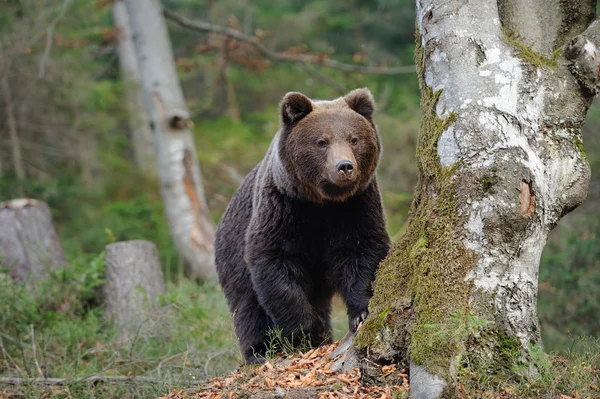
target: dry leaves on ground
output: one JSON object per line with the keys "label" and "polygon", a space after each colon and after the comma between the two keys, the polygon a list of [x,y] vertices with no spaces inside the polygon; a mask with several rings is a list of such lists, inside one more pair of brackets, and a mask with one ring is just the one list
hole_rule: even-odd
{"label": "dry leaves on ground", "polygon": [[213,378],[199,388],[175,390],[162,397],[162,399],[189,399],[193,398],[212,399],[247,397],[264,397],[297,398],[312,397],[322,399],[344,399],[348,398],[369,399],[391,399],[394,395],[408,390],[408,376],[403,369],[398,371],[395,364],[381,367],[382,377],[398,383],[393,385],[379,386],[365,386],[361,384],[361,373],[358,368],[342,373],[332,370],[332,366],[338,357],[330,358],[338,343],[313,349],[297,356],[266,363],[257,369],[251,370],[245,368],[226,377]]}

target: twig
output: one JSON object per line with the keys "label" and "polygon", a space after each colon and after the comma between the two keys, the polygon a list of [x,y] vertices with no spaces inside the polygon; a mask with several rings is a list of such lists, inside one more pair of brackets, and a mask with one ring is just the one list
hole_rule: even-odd
{"label": "twig", "polygon": [[140,376],[107,376],[97,375],[79,379],[77,378],[29,378],[7,377],[0,377],[0,384],[22,385],[27,384],[59,385],[82,382],[106,382],[110,383],[133,382],[162,383],[163,380],[150,377]]}
{"label": "twig", "polygon": [[186,350],[186,351],[173,355],[163,359],[158,363],[157,368],[157,373],[160,378],[162,376],[161,371],[162,366],[167,362],[169,361],[177,358],[184,355],[187,357],[188,353],[189,353],[189,349]]}
{"label": "twig", "polygon": [[39,364],[38,359],[37,361],[35,338],[34,327],[32,323],[30,326],[31,333],[32,347],[32,353],[35,365],[38,372],[40,378],[44,378],[44,375]]}
{"label": "twig", "polygon": [[100,71],[94,75],[94,80],[98,80],[102,78],[106,74],[110,71],[113,66],[118,58],[116,52],[112,52],[109,59],[108,60],[105,64],[101,71]]}
{"label": "twig", "polygon": [[[4,345],[3,344],[2,335],[4,335],[5,334],[0,334],[0,348],[2,349],[3,355],[3,356],[6,360],[7,357],[21,375],[26,375],[23,371],[16,363],[10,355],[5,349]],[[5,335],[5,337],[11,338],[9,337]]]}
{"label": "twig", "polygon": [[223,348],[221,350],[209,355],[205,363],[204,368],[204,372],[206,377],[208,378],[209,374],[209,369],[208,369],[210,361],[215,358],[223,355],[231,351],[230,350],[229,348]]}
{"label": "twig", "polygon": [[64,0],[61,9],[59,13],[52,22],[51,22],[46,31],[46,44],[44,52],[40,62],[39,79],[44,78],[45,74],[45,64],[49,56],[51,49],[53,41],[53,34],[55,27],[60,20],[64,15],[66,13],[67,9],[71,2],[71,0]]}
{"label": "twig", "polygon": [[229,178],[236,184],[240,185],[244,180],[245,176],[241,175],[236,169],[231,166],[223,164],[219,166],[227,173]]}
{"label": "twig", "polygon": [[3,357],[4,363],[8,363],[7,353],[6,352],[3,345],[2,337],[0,335],[0,347],[2,350]]}
{"label": "twig", "polygon": [[138,326],[130,346],[129,355],[129,359],[131,363],[133,359],[132,357],[135,344],[140,334],[141,329],[146,322],[150,320],[150,318],[145,318]]}
{"label": "twig", "polygon": [[305,64],[319,65],[347,72],[353,72],[365,74],[384,75],[394,75],[411,73],[415,73],[415,65],[394,67],[376,66],[365,66],[353,64],[347,64],[324,57],[306,54],[288,54],[272,51],[262,45],[257,37],[249,36],[238,30],[202,21],[194,21],[187,18],[167,9],[163,9],[163,13],[166,18],[188,29],[204,32],[211,32],[225,35],[250,44],[263,56],[275,61]]}
{"label": "twig", "polygon": [[311,64],[302,64],[303,69],[304,68],[321,81],[333,87],[341,94],[345,93],[345,92],[349,91],[349,87],[343,84],[321,72]]}

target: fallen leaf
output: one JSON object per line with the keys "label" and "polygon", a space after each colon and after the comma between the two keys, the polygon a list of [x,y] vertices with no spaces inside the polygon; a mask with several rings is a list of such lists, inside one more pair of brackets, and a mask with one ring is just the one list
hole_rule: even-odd
{"label": "fallen leaf", "polygon": [[267,387],[268,388],[273,388],[275,385],[275,381],[272,379],[268,377],[265,377],[265,384]]}

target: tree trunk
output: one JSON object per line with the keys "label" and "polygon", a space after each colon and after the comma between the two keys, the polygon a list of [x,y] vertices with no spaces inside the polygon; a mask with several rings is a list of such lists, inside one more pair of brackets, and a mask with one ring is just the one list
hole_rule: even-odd
{"label": "tree trunk", "polygon": [[17,199],[0,203],[0,264],[9,269],[9,274],[18,281],[26,281],[34,284],[37,281],[48,277],[51,271],[68,265],[68,263],[53,225],[49,208],[44,202],[31,199]]}
{"label": "tree trunk", "polygon": [[103,289],[103,294],[106,319],[115,323],[117,327],[123,336],[129,336],[142,330],[147,331],[152,325],[146,321],[156,321],[150,317],[156,313],[158,295],[164,295],[166,291],[156,246],[149,241],[135,240],[115,243],[107,246],[105,260],[106,265],[105,282]]}
{"label": "tree trunk", "polygon": [[529,359],[531,346],[541,343],[536,310],[539,261],[548,233],[562,217],[586,198],[590,174],[581,139],[581,128],[598,83],[598,37],[586,32],[558,51],[574,35],[581,34],[594,15],[595,1],[541,1],[451,0],[445,1],[417,0],[417,38],[416,59],[422,96],[422,119],[417,152],[420,176],[406,232],[380,266],[374,286],[374,296],[370,304],[370,315],[355,341],[360,354],[378,362],[409,362],[412,398],[456,397],[457,378],[467,379],[466,367],[501,380],[514,372],[512,355],[516,353],[524,369],[535,375]]}
{"label": "tree trunk", "polygon": [[146,105],[150,117],[155,140],[162,195],[171,232],[178,250],[184,261],[188,276],[204,279],[214,275],[214,226],[209,216],[203,190],[201,175],[192,134],[190,130],[191,123],[177,75],[165,22],[163,18],[160,3],[156,0],[125,0],[131,24],[142,80]]}
{"label": "tree trunk", "polygon": [[[13,101],[7,75],[9,70],[6,70],[0,80],[0,84],[5,108],[5,114],[7,126],[11,144],[13,164],[13,169],[18,180],[21,181],[25,178],[25,173],[23,165],[20,141],[18,133]],[[22,190],[20,186],[18,190]]]}
{"label": "tree trunk", "polygon": [[234,86],[229,78],[228,70],[230,61],[230,47],[232,42],[232,38],[226,37],[222,42],[221,49],[217,58],[217,76],[214,81],[213,110],[217,116],[221,116],[226,109],[229,118],[235,122],[240,122],[241,118],[240,113],[239,106],[236,98]]}
{"label": "tree trunk", "polygon": [[146,176],[157,177],[155,148],[153,136],[145,107],[138,64],[127,9],[122,1],[116,1],[113,10],[113,18],[115,27],[119,30],[117,51],[124,85],[125,98],[129,120],[129,125],[132,141],[135,160],[138,167]]}

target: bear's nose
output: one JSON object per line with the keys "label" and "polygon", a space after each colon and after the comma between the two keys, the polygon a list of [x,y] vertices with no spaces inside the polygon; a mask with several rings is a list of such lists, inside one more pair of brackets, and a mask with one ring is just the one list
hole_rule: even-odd
{"label": "bear's nose", "polygon": [[336,166],[338,173],[341,173],[345,175],[350,175],[353,171],[354,167],[353,163],[349,160],[341,160]]}

